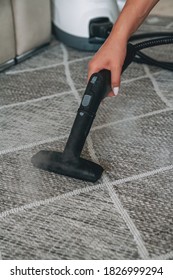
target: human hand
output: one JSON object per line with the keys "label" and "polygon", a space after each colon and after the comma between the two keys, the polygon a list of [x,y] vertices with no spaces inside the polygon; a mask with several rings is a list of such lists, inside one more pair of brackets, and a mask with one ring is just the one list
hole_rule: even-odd
{"label": "human hand", "polygon": [[127,43],[129,38],[138,28],[142,23],[149,13],[159,0],[145,0],[141,1],[137,0],[127,0],[125,5],[116,22],[109,36],[105,42],[102,46],[94,56],[89,63],[88,68],[88,80],[92,74],[99,71],[103,69],[107,69],[111,71],[111,80],[112,92],[109,93],[108,96],[113,96],[117,95],[119,90],[121,73],[123,64],[125,59]]}
{"label": "human hand", "polygon": [[124,40],[119,39],[114,36],[109,36],[107,40],[105,42],[90,61],[88,65],[88,81],[89,79],[93,73],[97,72],[103,69],[107,69],[111,71],[111,85],[112,91],[106,96],[116,96],[118,93],[120,85],[122,67],[125,59],[127,42]]}

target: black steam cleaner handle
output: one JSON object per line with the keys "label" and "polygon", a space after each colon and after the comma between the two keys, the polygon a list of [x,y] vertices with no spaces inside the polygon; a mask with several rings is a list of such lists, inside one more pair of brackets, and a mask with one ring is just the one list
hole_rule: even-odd
{"label": "black steam cleaner handle", "polygon": [[[105,69],[93,74],[90,79],[88,83],[85,91],[80,105],[72,128],[68,139],[63,153],[64,155],[64,160],[75,159],[79,158],[84,145],[86,139],[91,127],[96,114],[98,108],[102,100],[111,90],[111,71]],[[127,49],[127,53],[125,61],[122,70],[122,73],[132,61],[135,54],[135,52],[132,44],[128,44]]]}
{"label": "black steam cleaner handle", "polygon": [[79,108],[68,140],[64,151],[64,155],[66,159],[70,157],[79,157],[83,148],[86,138],[89,132],[99,106],[101,101],[105,96],[109,89],[109,85],[111,84],[110,78],[110,71],[106,70],[101,70],[101,71],[92,75],[88,83],[84,94]]}

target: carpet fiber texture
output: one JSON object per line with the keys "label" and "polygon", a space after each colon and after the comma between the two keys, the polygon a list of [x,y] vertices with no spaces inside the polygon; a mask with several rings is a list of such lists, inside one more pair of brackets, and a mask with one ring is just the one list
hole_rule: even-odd
{"label": "carpet fiber texture", "polygon": [[[77,111],[81,98],[86,86],[87,74],[87,65],[93,54],[74,50],[53,39],[51,44],[39,54],[5,72],[0,74],[0,229],[0,255],[2,259],[137,259],[173,259],[173,81],[173,73],[154,67],[132,63],[122,76],[121,90],[118,97],[106,98],[99,110],[83,151],[83,156],[101,164],[106,169],[101,179],[94,184],[66,177],[36,169],[31,165],[31,157],[37,152],[42,149],[63,151],[67,139]],[[173,30],[173,18],[150,16],[138,32],[167,31]],[[146,52],[157,59],[173,61],[173,45],[150,48]]]}

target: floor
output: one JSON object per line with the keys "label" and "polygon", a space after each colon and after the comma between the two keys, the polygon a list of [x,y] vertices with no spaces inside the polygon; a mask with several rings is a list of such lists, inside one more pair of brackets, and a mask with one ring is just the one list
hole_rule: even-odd
{"label": "floor", "polygon": [[173,1],[171,0],[163,0],[165,1],[160,0],[156,6],[154,8],[151,13],[151,14],[155,14],[165,16],[172,16],[173,14]]}
{"label": "floor", "polygon": [[[50,46],[41,53],[5,72],[0,74],[0,140],[1,144],[0,149],[0,250],[2,259],[173,259],[173,136],[172,132],[173,122],[173,73],[159,68],[133,63],[122,76],[121,92],[118,97],[106,99],[100,107],[83,152],[83,157],[87,158],[99,163],[104,167],[105,171],[101,179],[93,184],[39,170],[33,167],[31,163],[31,157],[41,149],[56,150],[62,151],[68,136],[86,84],[87,64],[91,57],[91,53],[78,52],[65,46],[57,41],[53,40]],[[163,30],[171,31],[173,18],[150,16],[140,29],[140,32]],[[157,58],[172,61],[172,46],[165,46],[148,50],[149,54]]]}

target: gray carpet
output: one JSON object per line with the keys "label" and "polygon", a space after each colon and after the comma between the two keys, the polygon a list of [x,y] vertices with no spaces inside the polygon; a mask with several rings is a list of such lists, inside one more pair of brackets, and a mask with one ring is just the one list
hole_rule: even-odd
{"label": "gray carpet", "polygon": [[[104,167],[105,171],[101,179],[94,184],[85,182],[35,169],[30,162],[31,157],[42,148],[50,150],[58,150],[62,151],[70,131],[82,95],[86,85],[87,71],[87,65],[93,53],[79,52],[69,48],[53,39],[51,44],[41,53],[1,74],[0,79],[0,201],[0,254],[2,259],[173,259],[173,101],[173,73],[158,68],[133,63],[122,76],[122,82],[119,96],[114,98],[107,98],[100,107],[83,152],[84,157],[100,163]],[[173,27],[173,18],[150,16],[140,29],[140,32],[157,31],[171,31]],[[150,54],[159,59],[173,61],[173,46],[163,46],[146,50]]]}

